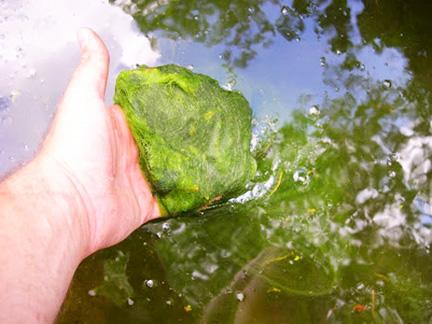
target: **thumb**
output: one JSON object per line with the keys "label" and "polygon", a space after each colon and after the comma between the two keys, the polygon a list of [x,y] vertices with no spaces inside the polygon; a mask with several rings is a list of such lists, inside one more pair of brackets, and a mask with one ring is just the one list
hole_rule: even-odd
{"label": "thumb", "polygon": [[74,101],[78,98],[94,99],[95,96],[103,100],[105,93],[108,73],[109,59],[109,53],[104,43],[96,33],[90,29],[86,28],[81,28],[78,33],[78,39],[80,46],[81,58],[79,66],[76,69],[66,91],[64,99]]}

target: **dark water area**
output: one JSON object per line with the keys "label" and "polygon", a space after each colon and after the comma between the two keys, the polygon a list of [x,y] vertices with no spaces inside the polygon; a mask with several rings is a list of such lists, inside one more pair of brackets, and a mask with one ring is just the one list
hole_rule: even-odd
{"label": "dark water area", "polygon": [[90,256],[79,268],[59,318],[60,323],[324,323],[428,323],[432,318],[432,259],[430,253],[432,217],[431,177],[432,137],[432,18],[432,3],[425,1],[380,0],[286,1],[190,1],[112,0],[111,5],[120,7],[133,18],[140,31],[151,39],[151,45],[162,54],[158,64],[177,63],[218,79],[225,88],[241,91],[249,101],[256,117],[253,148],[258,156],[258,174],[250,191],[219,208],[154,222],[136,231],[123,243]]}

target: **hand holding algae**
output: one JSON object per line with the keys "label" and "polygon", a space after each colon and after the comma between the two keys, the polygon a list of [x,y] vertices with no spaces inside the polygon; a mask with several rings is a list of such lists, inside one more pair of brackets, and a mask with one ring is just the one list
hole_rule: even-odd
{"label": "hand holding algae", "polygon": [[188,69],[175,65],[166,65],[153,68],[143,66],[137,69],[121,72],[117,77],[114,102],[121,106],[139,150],[140,165],[151,184],[163,214],[175,214],[201,208],[232,197],[244,192],[249,181],[255,176],[256,162],[250,151],[250,145],[252,133],[252,111],[246,99],[238,92],[223,90],[217,81],[205,75],[193,73]]}

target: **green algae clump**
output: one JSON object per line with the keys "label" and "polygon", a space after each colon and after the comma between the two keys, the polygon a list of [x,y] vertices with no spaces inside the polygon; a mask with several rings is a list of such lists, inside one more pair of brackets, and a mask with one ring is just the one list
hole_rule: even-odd
{"label": "green algae clump", "polygon": [[123,110],[139,150],[141,168],[152,185],[153,190],[158,199],[163,214],[176,214],[209,206],[244,192],[250,180],[255,176],[256,162],[250,151],[252,111],[246,99],[239,92],[223,90],[217,81],[205,75],[194,73],[187,69],[176,65],[167,65],[152,68],[144,66],[128,71],[122,71],[117,78],[114,100]]}

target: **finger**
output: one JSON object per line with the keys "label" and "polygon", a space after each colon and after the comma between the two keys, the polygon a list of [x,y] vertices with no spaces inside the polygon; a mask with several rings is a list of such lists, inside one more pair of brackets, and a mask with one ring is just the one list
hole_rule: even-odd
{"label": "finger", "polygon": [[109,53],[104,43],[96,33],[90,29],[86,28],[81,28],[78,33],[78,39],[80,46],[81,58],[79,66],[76,69],[65,93],[65,99],[73,99],[80,98],[91,99],[95,96],[100,99],[104,98],[108,74],[109,60]]}

